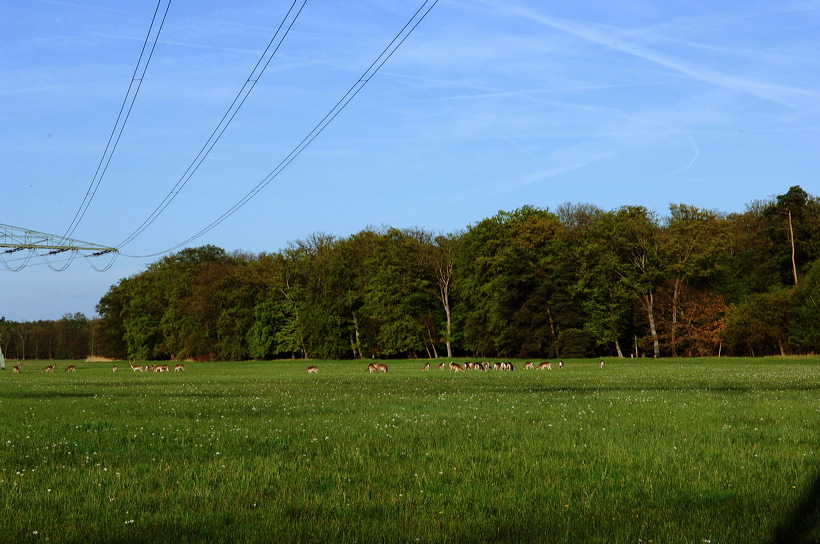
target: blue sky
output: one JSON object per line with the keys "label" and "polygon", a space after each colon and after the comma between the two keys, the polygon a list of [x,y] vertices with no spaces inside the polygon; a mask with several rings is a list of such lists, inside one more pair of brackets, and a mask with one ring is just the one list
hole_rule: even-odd
{"label": "blue sky", "polygon": [[[214,244],[229,251],[274,252],[317,231],[345,237],[369,226],[415,227],[450,233],[498,212],[528,205],[554,209],[565,202],[591,203],[608,210],[624,205],[643,205],[663,216],[674,202],[732,213],[798,184],[815,196],[820,192],[820,4],[814,2],[710,1],[549,3],[531,0],[441,1],[334,121],[282,172],[228,219],[187,245]],[[349,90],[417,10],[423,0],[355,1],[308,0],[292,29],[216,146],[156,221],[128,244],[108,272],[98,273],[79,258],[65,272],[54,272],[37,257],[20,273],[0,269],[0,315],[13,320],[56,319],[69,312],[93,316],[96,303],[112,284],[137,272],[214,221],[267,177]],[[153,0],[0,0],[0,223],[59,235],[67,231],[89,191],[133,74],[157,3]],[[173,0],[120,141],[73,238],[117,247],[145,221],[181,179],[242,88],[291,4],[290,0]]]}

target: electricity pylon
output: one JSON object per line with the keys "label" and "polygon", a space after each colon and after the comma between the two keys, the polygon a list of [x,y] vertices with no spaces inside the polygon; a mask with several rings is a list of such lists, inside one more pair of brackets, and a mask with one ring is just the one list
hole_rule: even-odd
{"label": "electricity pylon", "polygon": [[[118,249],[37,231],[6,225],[0,223],[0,259],[7,269],[18,271],[26,266],[32,255],[38,255],[44,257],[55,255],[65,252],[73,253],[68,261],[69,265],[78,254],[87,257],[95,257],[107,254],[118,254]],[[14,253],[26,250],[30,253],[24,258],[17,261],[23,261],[18,267],[9,266],[2,255]],[[64,270],[68,265],[62,267],[58,269],[48,263],[53,270]]]}

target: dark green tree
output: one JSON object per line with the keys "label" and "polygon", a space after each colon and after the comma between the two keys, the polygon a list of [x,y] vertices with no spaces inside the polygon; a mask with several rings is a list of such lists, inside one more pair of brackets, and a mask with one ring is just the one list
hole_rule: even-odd
{"label": "dark green tree", "polygon": [[735,355],[748,356],[785,355],[790,351],[788,344],[791,316],[791,290],[783,288],[769,292],[750,295],[744,302],[731,308],[727,316],[726,340],[730,349]]}
{"label": "dark green tree", "polygon": [[799,285],[799,276],[806,272],[809,264],[820,257],[820,199],[813,198],[799,186],[792,186],[787,193],[777,196],[775,201],[766,207],[762,214],[766,224],[764,232],[770,243],[771,252],[779,274],[778,279],[785,285]]}
{"label": "dark green tree", "polygon": [[672,356],[677,356],[679,337],[679,323],[681,311],[681,296],[685,286],[693,287],[696,283],[702,285],[716,277],[718,273],[722,257],[728,245],[728,225],[717,212],[680,204],[670,206],[670,215],[663,230],[662,241],[662,250],[669,282],[670,297],[669,321],[659,326],[668,332],[667,337]]}
{"label": "dark green tree", "polygon": [[820,260],[816,260],[803,277],[800,285],[795,291],[792,300],[792,318],[790,330],[790,345],[797,351],[801,353],[820,353],[820,324],[818,324],[818,316],[820,316]]}

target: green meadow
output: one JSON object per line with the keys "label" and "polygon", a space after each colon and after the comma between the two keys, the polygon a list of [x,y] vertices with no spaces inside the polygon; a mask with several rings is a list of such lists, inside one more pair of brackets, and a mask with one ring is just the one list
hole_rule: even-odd
{"label": "green meadow", "polygon": [[[115,374],[110,363],[58,362],[55,373],[40,372],[49,362],[25,362],[21,373],[0,372],[0,542],[476,542],[723,543],[820,541],[812,490],[820,473],[820,358],[715,359],[609,360],[602,370],[595,360],[569,360],[563,369],[524,370],[521,361],[514,372],[422,370],[423,361],[388,361],[388,374],[370,374],[362,361],[187,363],[185,372],[134,372],[123,362]],[[319,366],[318,374],[307,374],[308,363]],[[64,372],[68,364],[76,364],[77,372]]]}

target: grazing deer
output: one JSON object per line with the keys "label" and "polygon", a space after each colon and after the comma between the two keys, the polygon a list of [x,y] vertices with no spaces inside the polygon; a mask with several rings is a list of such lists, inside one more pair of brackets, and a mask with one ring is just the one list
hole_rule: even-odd
{"label": "grazing deer", "polygon": [[525,363],[524,368],[526,370],[533,369],[533,362],[530,361],[530,362]]}
{"label": "grazing deer", "polygon": [[13,372],[17,374],[20,374],[21,372],[22,365],[19,363],[17,365],[12,367]]}
{"label": "grazing deer", "polygon": [[53,365],[49,365],[43,368],[42,373],[53,372],[56,368],[56,364],[51,364]]}
{"label": "grazing deer", "polygon": [[429,363],[425,363],[422,370],[425,371],[429,371],[430,367],[430,363],[428,362]]}
{"label": "grazing deer", "polygon": [[446,363],[442,362],[438,364],[438,366],[440,370],[444,370],[447,366]]}
{"label": "grazing deer", "polygon": [[70,365],[65,368],[65,372],[75,372],[77,369],[75,365]]}
{"label": "grazing deer", "polygon": [[454,372],[462,372],[464,371],[462,367],[458,363],[452,362],[449,365],[450,370]]}
{"label": "grazing deer", "polygon": [[319,370],[317,366],[312,365],[307,368],[307,373],[309,374],[314,373],[318,373],[318,369]]}
{"label": "grazing deer", "polygon": [[388,366],[385,364],[376,364],[378,372],[381,372],[388,373]]}
{"label": "grazing deer", "polygon": [[184,364],[180,363],[179,363],[175,365],[174,370],[175,372],[180,371],[184,371],[185,369],[185,368]]}
{"label": "grazing deer", "polygon": [[551,363],[549,362],[542,362],[537,366],[536,370],[551,370]]}
{"label": "grazing deer", "polygon": [[168,365],[163,364],[161,365],[153,365],[151,369],[155,372],[166,372],[170,371]]}

